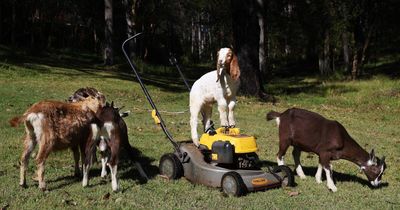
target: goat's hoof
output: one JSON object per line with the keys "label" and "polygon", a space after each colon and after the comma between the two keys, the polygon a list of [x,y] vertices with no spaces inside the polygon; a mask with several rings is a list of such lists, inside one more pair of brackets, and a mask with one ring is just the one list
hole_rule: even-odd
{"label": "goat's hoof", "polygon": [[304,175],[299,175],[299,178],[302,179],[306,179],[306,176]]}
{"label": "goat's hoof", "polygon": [[40,183],[39,181],[39,187],[42,191],[46,191],[46,184],[44,183]]}
{"label": "goat's hoof", "polygon": [[18,184],[21,185],[19,186],[25,189],[28,188],[27,184],[25,183],[20,184],[22,183]]}
{"label": "goat's hoof", "polygon": [[333,192],[337,192],[337,188],[336,187],[334,188],[329,188],[329,190],[331,190]]}
{"label": "goat's hoof", "polygon": [[316,183],[319,184],[323,183],[322,182],[322,180],[320,180],[316,179]]}

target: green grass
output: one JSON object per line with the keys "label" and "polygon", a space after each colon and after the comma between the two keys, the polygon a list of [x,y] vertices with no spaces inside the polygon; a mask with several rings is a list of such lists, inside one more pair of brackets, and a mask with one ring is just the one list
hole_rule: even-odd
{"label": "green grass", "polygon": [[[172,147],[159,127],[154,124],[149,111],[150,107],[134,77],[128,74],[94,67],[85,63],[65,61],[63,56],[56,58],[41,59],[24,57],[0,57],[0,134],[2,138],[0,146],[0,207],[7,207],[11,209],[50,209],[61,208],[84,209],[326,209],[400,209],[400,155],[400,81],[383,76],[372,76],[370,79],[352,82],[323,82],[314,78],[299,78],[277,79],[265,86],[268,91],[278,97],[279,101],[276,105],[260,102],[256,98],[239,97],[236,109],[237,124],[245,133],[256,135],[260,159],[274,162],[278,146],[278,132],[275,123],[265,121],[265,114],[271,110],[282,111],[291,107],[299,107],[311,110],[342,123],[363,148],[369,151],[374,147],[378,156],[386,155],[387,169],[383,177],[384,187],[377,189],[370,189],[367,184],[365,175],[360,173],[355,164],[342,160],[333,162],[334,175],[337,182],[338,193],[329,192],[325,183],[317,185],[313,177],[318,160],[316,155],[303,153],[302,160],[308,178],[304,180],[296,179],[297,186],[293,188],[268,190],[264,192],[251,193],[246,196],[238,198],[223,196],[218,189],[192,184],[183,178],[175,181],[167,181],[156,175],[159,158],[165,153],[172,152]],[[45,175],[49,192],[41,192],[31,178],[35,170],[34,159],[31,159],[28,174],[28,189],[19,188],[19,160],[22,150],[23,125],[15,129],[8,126],[8,120],[14,116],[22,114],[29,105],[43,99],[64,100],[77,89],[86,86],[92,86],[105,93],[108,100],[112,100],[119,106],[125,106],[124,110],[131,110],[131,115],[126,119],[131,144],[143,152],[151,164],[147,169],[152,179],[147,183],[142,183],[134,166],[129,163],[121,163],[119,173],[121,192],[115,193],[111,192],[110,179],[104,180],[99,177],[100,164],[95,164],[91,174],[90,187],[82,189],[81,180],[73,179],[73,161],[71,152],[67,151],[51,154],[47,162]],[[190,135],[188,105],[188,94],[182,85],[178,85],[176,79],[170,80],[166,77],[146,75],[146,78],[158,79],[147,86],[161,111],[169,111],[162,114],[172,134],[179,140],[188,140]],[[286,157],[287,165],[293,169],[293,161],[290,148]],[[299,192],[298,196],[289,197],[289,191]],[[218,119],[218,113],[215,108],[213,115],[213,119]]]}

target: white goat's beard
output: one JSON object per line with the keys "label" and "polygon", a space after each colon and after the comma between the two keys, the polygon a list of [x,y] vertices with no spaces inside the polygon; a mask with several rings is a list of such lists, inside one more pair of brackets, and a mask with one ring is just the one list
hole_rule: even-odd
{"label": "white goat's beard", "polygon": [[221,76],[222,76],[222,73],[224,69],[224,67],[219,67],[221,68],[217,69],[217,78],[216,82],[218,82],[219,81]]}

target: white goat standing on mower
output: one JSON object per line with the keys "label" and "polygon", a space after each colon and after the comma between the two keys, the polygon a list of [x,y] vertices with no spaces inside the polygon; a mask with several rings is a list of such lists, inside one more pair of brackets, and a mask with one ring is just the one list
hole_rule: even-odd
{"label": "white goat standing on mower", "polygon": [[211,123],[212,105],[217,102],[220,115],[220,125],[226,127],[233,127],[236,125],[233,112],[236,102],[236,94],[239,87],[240,81],[239,79],[240,73],[237,57],[230,48],[222,48],[218,51],[217,70],[212,71],[204,75],[194,83],[190,92],[190,109],[191,117],[190,121],[191,131],[191,135],[193,142],[196,146],[199,146],[199,140],[197,131],[198,117],[199,112],[203,112],[203,120],[202,120],[205,130],[209,128]]}

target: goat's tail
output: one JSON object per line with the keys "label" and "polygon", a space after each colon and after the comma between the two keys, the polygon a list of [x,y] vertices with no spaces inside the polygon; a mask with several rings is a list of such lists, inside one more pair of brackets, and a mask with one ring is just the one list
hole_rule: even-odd
{"label": "goat's tail", "polygon": [[267,121],[269,121],[280,117],[281,113],[273,111],[269,111],[271,112],[267,113],[266,117]]}
{"label": "goat's tail", "polygon": [[15,117],[9,120],[9,124],[13,127],[18,127],[21,122],[22,124],[23,120],[23,116],[19,116]]}

